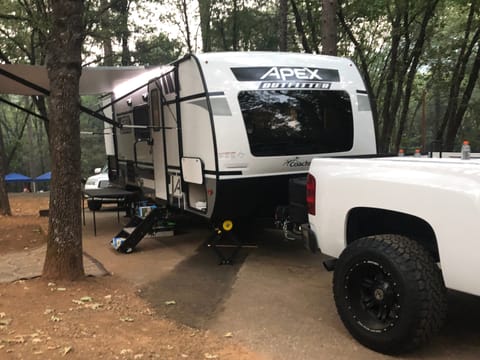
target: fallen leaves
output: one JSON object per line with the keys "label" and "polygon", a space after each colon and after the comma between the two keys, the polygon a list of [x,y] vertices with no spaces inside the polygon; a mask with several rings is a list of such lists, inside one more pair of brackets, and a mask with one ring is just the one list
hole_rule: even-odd
{"label": "fallen leaves", "polygon": [[[234,335],[230,333],[225,333],[212,342],[199,330],[186,327],[177,328],[155,316],[155,311],[139,300],[135,292],[125,292],[116,282],[114,287],[109,283],[96,279],[100,285],[95,288],[87,283],[48,283],[35,280],[21,283],[9,293],[2,290],[1,302],[5,304],[5,295],[11,299],[10,305],[15,303],[15,307],[2,307],[0,314],[0,324],[6,324],[9,318],[13,320],[0,333],[0,358],[49,359],[87,358],[124,359],[202,359],[206,360],[229,359],[219,348],[227,339],[214,342]],[[175,299],[167,298],[160,306],[179,306]],[[22,307],[24,314],[18,313],[17,303],[26,300]],[[31,287],[28,296],[22,291],[25,286]],[[15,289],[17,294],[15,298],[10,295]]]}
{"label": "fallen leaves", "polygon": [[134,322],[134,319],[131,317],[125,316],[127,317],[122,317],[121,316],[120,321],[125,322]]}
{"label": "fallen leaves", "polygon": [[11,318],[7,318],[5,313],[1,312],[3,313],[0,313],[0,327],[5,327],[11,324],[12,320]]}
{"label": "fallen leaves", "polygon": [[64,347],[61,353],[62,356],[64,356],[71,352],[73,348],[72,346],[66,346],[68,347]]}
{"label": "fallen leaves", "polygon": [[218,355],[207,353],[205,353],[204,356],[206,359],[217,359],[219,358]]}
{"label": "fallen leaves", "polygon": [[51,321],[54,322],[59,322],[63,320],[59,317],[55,315],[52,315],[50,318]]}
{"label": "fallen leaves", "polygon": [[103,307],[103,304],[101,303],[93,302],[93,298],[89,296],[84,296],[79,299],[72,299],[72,301],[74,304],[81,305],[81,307],[94,310],[97,310]]}

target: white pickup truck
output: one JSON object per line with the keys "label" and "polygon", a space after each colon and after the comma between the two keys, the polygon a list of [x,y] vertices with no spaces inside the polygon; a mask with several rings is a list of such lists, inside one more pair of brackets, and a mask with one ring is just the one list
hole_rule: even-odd
{"label": "white pickup truck", "polygon": [[309,226],[306,230],[310,246],[333,258],[325,263],[327,269],[334,270],[333,291],[337,310],[344,324],[354,338],[364,345],[379,352],[391,354],[409,351],[423,344],[441,327],[446,315],[446,288],[480,296],[480,282],[477,277],[480,272],[480,243],[477,238],[480,231],[480,161],[426,158],[395,157],[370,159],[331,159],[319,158],[312,161],[307,180],[307,202]]}
{"label": "white pickup truck", "polygon": [[[91,176],[86,180],[84,188],[86,190],[92,190],[106,188],[111,186],[109,179],[108,166],[104,166],[103,168],[95,168],[94,173],[96,174]],[[97,211],[101,209],[103,203],[112,202],[112,199],[103,199],[88,199],[87,204],[89,209],[93,211]]]}

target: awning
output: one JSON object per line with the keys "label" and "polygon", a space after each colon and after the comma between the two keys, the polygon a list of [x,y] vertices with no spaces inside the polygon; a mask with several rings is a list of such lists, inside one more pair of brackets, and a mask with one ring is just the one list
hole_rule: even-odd
{"label": "awning", "polygon": [[[173,67],[151,67],[147,68],[138,66],[136,67],[86,67],[82,69],[79,89],[80,95],[98,95],[102,94],[113,93],[115,98],[115,102],[146,86],[150,80],[157,78],[164,72]],[[33,95],[42,95],[46,96],[50,95],[49,82],[46,67],[22,64],[0,64],[0,94]],[[100,120],[115,126],[121,127],[121,125],[114,120],[109,118],[103,114],[102,110],[110,105],[105,105],[100,109],[95,111],[80,104],[80,110]],[[15,107],[39,117],[39,115],[31,112],[27,109],[22,108],[0,97],[0,101]]]}
{"label": "awning", "polygon": [[[118,87],[122,87],[127,84],[126,88],[133,90],[135,86],[145,85],[151,79],[155,78],[161,74],[161,67],[156,67],[146,68],[142,66],[132,66],[130,67],[86,67],[82,69],[82,74],[80,80],[80,95],[89,95],[102,94],[112,92]],[[22,64],[0,64],[0,94],[35,95],[46,95],[49,91],[49,82],[46,67]]]}

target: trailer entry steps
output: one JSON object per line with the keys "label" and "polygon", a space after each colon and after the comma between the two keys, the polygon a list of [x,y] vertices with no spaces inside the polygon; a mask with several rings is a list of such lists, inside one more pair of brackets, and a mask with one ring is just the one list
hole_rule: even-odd
{"label": "trailer entry steps", "polygon": [[162,208],[153,208],[145,217],[133,216],[132,218],[125,226],[111,241],[112,246],[119,252],[128,253],[132,252],[139,242],[148,234],[152,234],[169,232],[173,235],[175,224],[166,219],[166,209]]}

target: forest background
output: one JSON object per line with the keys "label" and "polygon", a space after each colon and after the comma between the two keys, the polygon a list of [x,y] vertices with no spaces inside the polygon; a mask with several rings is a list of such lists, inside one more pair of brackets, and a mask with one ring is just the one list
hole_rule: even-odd
{"label": "forest background", "polygon": [[[469,139],[473,152],[480,152],[480,91],[477,80],[480,68],[480,0],[374,0],[366,2],[359,0],[156,0],[85,0],[87,33],[83,51],[83,66],[153,65],[166,64],[187,53],[214,51],[286,51],[335,54],[352,58],[360,69],[370,96],[376,131],[378,151],[382,153],[396,153],[401,148],[411,153],[417,148],[427,152],[431,148],[459,151],[463,139]],[[34,177],[50,170],[46,99],[41,97],[0,96],[0,158],[5,173],[18,172]],[[49,2],[45,0],[0,0],[0,62],[45,65],[49,24]],[[93,168],[104,165],[103,123],[82,113],[81,122],[82,176],[90,176]],[[82,97],[82,104],[97,109],[101,100],[96,97]],[[19,110],[15,106],[28,109],[30,113]]]}

